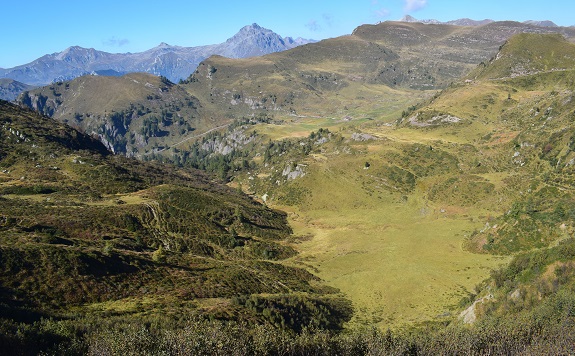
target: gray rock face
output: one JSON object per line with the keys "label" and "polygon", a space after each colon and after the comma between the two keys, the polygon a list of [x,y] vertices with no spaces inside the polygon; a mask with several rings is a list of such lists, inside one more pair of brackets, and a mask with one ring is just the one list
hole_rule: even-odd
{"label": "gray rock face", "polygon": [[116,54],[76,46],[70,47],[61,52],[46,55],[30,63],[12,68],[4,69],[0,68],[0,78],[10,78],[26,84],[40,86],[59,81],[70,80],[80,76],[89,74],[104,75],[121,75],[132,72],[144,72],[164,76],[174,82],[187,78],[196,68],[201,61],[215,54],[233,58],[242,58],[261,55],[290,49],[300,45],[316,41],[300,39],[294,40],[290,37],[283,38],[269,29],[262,28],[256,24],[243,27],[235,36],[220,44],[194,47],[187,47],[173,46],[163,43],[145,52]]}
{"label": "gray rock face", "polygon": [[244,58],[264,55],[270,53],[277,52],[293,48],[301,44],[309,43],[310,41],[303,40],[297,43],[290,37],[283,38],[272,31],[261,27],[255,23],[251,25],[243,27],[238,33],[224,43],[217,46],[217,54],[231,58]]}

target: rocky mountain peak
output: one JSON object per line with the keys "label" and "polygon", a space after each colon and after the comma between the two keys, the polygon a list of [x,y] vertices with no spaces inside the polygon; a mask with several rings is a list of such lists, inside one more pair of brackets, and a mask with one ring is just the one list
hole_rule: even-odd
{"label": "rocky mountain peak", "polygon": [[398,21],[403,22],[418,22],[418,20],[412,16],[408,15],[406,15]]}
{"label": "rocky mountain peak", "polygon": [[[398,21],[403,22],[412,23],[435,24],[443,24],[461,26],[480,26],[488,24],[495,21],[490,19],[478,20],[480,21],[465,18],[443,22],[433,19],[425,19],[421,20],[409,15],[407,15]],[[540,27],[560,27],[553,22],[547,20],[543,21],[539,21],[529,20],[523,22],[523,24],[535,26]]]}
{"label": "rocky mountain peak", "polygon": [[251,24],[253,25],[248,25],[243,27],[243,29],[252,29],[259,30],[264,29],[256,23]]}
{"label": "rocky mountain peak", "polygon": [[63,51],[55,54],[55,58],[59,60],[63,60],[65,58],[79,54],[83,54],[88,50],[79,46],[70,46]]}
{"label": "rocky mountain peak", "polygon": [[227,40],[226,43],[236,42],[243,40],[248,37],[259,36],[272,36],[274,35],[281,39],[281,37],[272,31],[268,29],[261,27],[256,22],[251,25],[245,26],[239,30],[236,34]]}

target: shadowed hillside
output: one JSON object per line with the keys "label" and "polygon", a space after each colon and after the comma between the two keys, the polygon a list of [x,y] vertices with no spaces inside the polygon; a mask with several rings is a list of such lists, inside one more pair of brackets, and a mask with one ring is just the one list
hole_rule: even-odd
{"label": "shadowed hillside", "polygon": [[197,99],[165,78],[143,73],[136,73],[118,77],[84,76],[69,82],[61,82],[24,93],[18,98],[21,105],[34,109],[100,139],[113,152],[129,156],[140,155],[148,151],[158,150],[198,129],[203,129],[212,123],[200,118],[199,110],[201,106]]}

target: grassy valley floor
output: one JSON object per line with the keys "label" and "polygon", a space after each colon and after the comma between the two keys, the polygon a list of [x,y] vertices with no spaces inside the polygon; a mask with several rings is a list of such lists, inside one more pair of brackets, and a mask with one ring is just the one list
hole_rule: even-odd
{"label": "grassy valley floor", "polygon": [[328,284],[339,289],[353,302],[356,313],[350,324],[375,324],[382,328],[422,322],[450,316],[460,300],[480,282],[489,277],[489,272],[507,262],[507,258],[471,253],[463,250],[462,246],[465,235],[479,226],[465,217],[450,217],[418,202],[398,203],[388,202],[376,208],[349,208],[336,211],[332,210],[290,211],[290,222],[297,236],[314,236],[296,246],[300,253],[293,261],[297,266],[306,266]]}

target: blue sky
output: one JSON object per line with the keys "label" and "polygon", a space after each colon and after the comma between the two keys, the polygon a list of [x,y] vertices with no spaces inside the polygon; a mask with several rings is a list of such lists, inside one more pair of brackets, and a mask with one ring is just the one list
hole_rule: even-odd
{"label": "blue sky", "polygon": [[420,19],[432,18],[444,21],[466,17],[478,20],[488,18],[496,20],[551,20],[562,26],[575,26],[575,0],[522,1],[514,0],[291,0],[287,1],[223,0],[206,1],[186,0],[93,0],[1,0],[0,5],[3,33],[0,43],[0,67],[7,68],[27,63],[43,55],[61,51],[73,45],[117,53],[145,51],[163,42],[173,45],[192,46],[219,43],[234,35],[242,27],[255,22],[284,36],[320,39],[349,34],[359,25],[398,19],[408,14]]}

